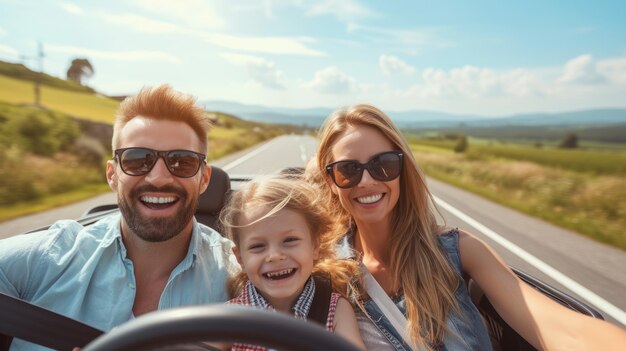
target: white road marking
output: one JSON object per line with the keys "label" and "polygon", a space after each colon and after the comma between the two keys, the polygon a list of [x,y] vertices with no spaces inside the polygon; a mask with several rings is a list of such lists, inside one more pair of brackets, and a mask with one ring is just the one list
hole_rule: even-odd
{"label": "white road marking", "polygon": [[225,171],[227,171],[243,163],[268,148],[276,139],[271,140],[273,141],[268,142],[260,147],[245,155],[231,162],[223,167],[220,167]]}
{"label": "white road marking", "polygon": [[299,144],[300,149],[301,153],[300,154],[302,160],[305,164],[307,162],[308,158],[306,151],[306,146],[305,148],[304,144]]}
{"label": "white road marking", "polygon": [[437,197],[433,196],[438,205],[476,229],[528,263],[552,278],[596,307],[622,324],[626,326],[626,313],[622,310],[565,275],[515,244],[506,239],[494,231]]}

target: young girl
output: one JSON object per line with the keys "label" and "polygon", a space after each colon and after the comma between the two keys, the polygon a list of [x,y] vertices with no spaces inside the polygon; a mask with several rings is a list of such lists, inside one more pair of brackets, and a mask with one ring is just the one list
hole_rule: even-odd
{"label": "young girl", "polygon": [[[250,306],[292,314],[299,319],[307,320],[310,315],[315,292],[322,296],[321,289],[329,276],[332,293],[323,306],[327,306],[327,317],[322,322],[328,330],[347,339],[364,350],[353,308],[346,298],[349,283],[358,273],[358,267],[349,260],[336,261],[334,253],[335,246],[340,235],[319,198],[319,190],[309,183],[297,177],[279,175],[251,181],[242,188],[234,192],[221,215],[221,219],[226,235],[237,245],[233,250],[243,271],[231,280],[229,288],[231,296],[239,295],[228,303]],[[231,350],[263,350],[250,345],[234,344]]]}

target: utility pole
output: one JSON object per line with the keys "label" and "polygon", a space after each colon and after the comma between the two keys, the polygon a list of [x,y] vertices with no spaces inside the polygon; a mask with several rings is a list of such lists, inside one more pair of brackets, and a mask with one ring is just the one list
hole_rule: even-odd
{"label": "utility pole", "polygon": [[44,57],[43,46],[40,41],[38,44],[38,53],[37,57],[39,65],[39,71],[36,75],[34,89],[34,100],[35,106],[40,107],[41,105],[40,100],[41,102],[40,95],[41,95],[40,90],[41,81],[43,73],[43,59]]}

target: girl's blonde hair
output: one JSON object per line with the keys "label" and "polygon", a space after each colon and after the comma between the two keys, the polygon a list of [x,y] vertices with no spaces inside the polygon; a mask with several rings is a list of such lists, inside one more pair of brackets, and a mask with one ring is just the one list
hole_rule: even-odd
{"label": "girl's blonde hair", "polygon": [[328,206],[344,225],[344,232],[350,230],[351,216],[341,205],[337,195],[331,191],[324,166],[334,161],[332,157],[332,147],[350,127],[366,126],[374,128],[382,133],[396,148],[404,153],[402,172],[400,178],[400,190],[399,199],[392,213],[390,239],[390,263],[394,287],[399,283],[405,296],[408,319],[408,330],[412,340],[418,345],[427,343],[433,345],[441,343],[445,335],[447,316],[451,308],[458,312],[458,305],[454,296],[454,291],[460,282],[445,253],[438,243],[436,233],[443,229],[437,224],[432,196],[427,188],[424,174],[420,169],[407,142],[388,116],[373,106],[362,104],[335,111],[326,121],[320,131],[320,143],[317,156],[316,175],[308,177],[321,183]]}
{"label": "girl's blonde hair", "polygon": [[[336,246],[342,235],[336,221],[330,217],[328,210],[317,186],[305,181],[300,175],[284,174],[254,179],[232,193],[220,215],[220,221],[226,236],[239,246],[239,229],[248,226],[270,217],[283,209],[290,209],[302,215],[306,222],[310,231],[314,246],[319,248],[319,258],[314,262],[313,275],[319,275],[325,278],[330,277],[333,291],[347,298],[349,284],[358,274],[358,266],[353,260],[337,260],[335,253]],[[228,285],[228,290],[231,297],[239,296],[248,278],[243,271],[231,278]],[[250,223],[242,223],[242,214],[252,208],[264,208],[267,212],[261,217]]]}

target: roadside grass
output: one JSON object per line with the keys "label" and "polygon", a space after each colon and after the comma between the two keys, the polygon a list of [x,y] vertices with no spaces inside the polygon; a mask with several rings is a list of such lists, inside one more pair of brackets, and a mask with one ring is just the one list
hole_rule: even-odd
{"label": "roadside grass", "polygon": [[21,203],[34,201],[58,194],[70,192],[88,185],[105,183],[104,166],[103,162],[88,164],[82,161],[80,156],[65,152],[57,153],[53,157],[35,155],[31,153],[24,152],[16,148],[12,148],[0,155],[0,177],[3,181],[0,191],[0,206],[5,207],[16,206]]}
{"label": "roadside grass", "polygon": [[[119,102],[104,96],[86,92],[79,92],[66,90],[43,85],[41,88],[41,103],[45,108],[65,113],[69,115],[83,119],[111,124],[113,121]],[[34,90],[32,82],[11,78],[6,76],[0,75],[0,90],[2,93],[0,100],[10,103],[21,105],[25,104],[32,105],[34,102]]]}
{"label": "roadside grass", "polygon": [[478,159],[485,157],[498,157],[516,160],[533,162],[539,164],[563,169],[600,175],[610,174],[615,175],[626,175],[626,151],[622,150],[598,150],[578,149],[538,148],[526,146],[512,145],[471,145],[467,152],[467,157]]}
{"label": "roadside grass", "polygon": [[263,141],[268,140],[284,133],[281,129],[275,128],[259,129],[239,128],[223,129],[225,128],[214,128],[209,134],[209,149],[208,160],[214,160],[235,152],[246,149],[254,145]]}
{"label": "roadside grass", "polygon": [[619,175],[599,175],[592,172],[580,172],[544,165],[534,162],[504,158],[483,154],[479,157],[475,157],[470,154],[456,154],[446,149],[438,149],[430,145],[411,145],[418,161],[428,175],[520,211],[574,231],[598,241],[626,250],[626,236],[623,231],[626,226],[626,179]]}
{"label": "roadside grass", "polygon": [[249,129],[241,128],[233,128],[227,129],[218,127],[214,127],[209,133],[208,153],[207,158],[210,160],[214,160],[229,154],[240,149],[244,149],[248,143],[250,146],[254,145],[252,138],[248,138]]}
{"label": "roadside grass", "polygon": [[90,198],[96,195],[102,194],[111,191],[108,185],[104,182],[100,184],[88,184],[76,189],[59,194],[52,195],[26,202],[19,203],[11,206],[0,206],[0,222],[34,213],[69,204]]}
{"label": "roadside grass", "polygon": [[[541,140],[541,141],[530,139],[520,139],[504,140],[500,138],[495,138],[491,139],[469,136],[470,145],[509,145],[530,147],[539,149],[544,148],[557,148],[561,142],[561,140]],[[597,141],[591,140],[579,139],[578,143],[579,147],[579,150],[611,151],[612,150],[618,151],[622,150],[626,150],[626,143]]]}
{"label": "roadside grass", "polygon": [[[626,148],[617,147],[600,149],[588,148],[564,149],[553,146],[536,147],[530,144],[519,144],[512,142],[503,143],[470,138],[470,146],[465,153],[468,158],[477,160],[495,157],[515,160],[532,162],[543,165],[562,169],[599,175],[626,175]],[[415,147],[447,150],[451,152],[456,144],[456,140],[409,137],[410,143]],[[590,144],[599,146],[599,143]]]}

